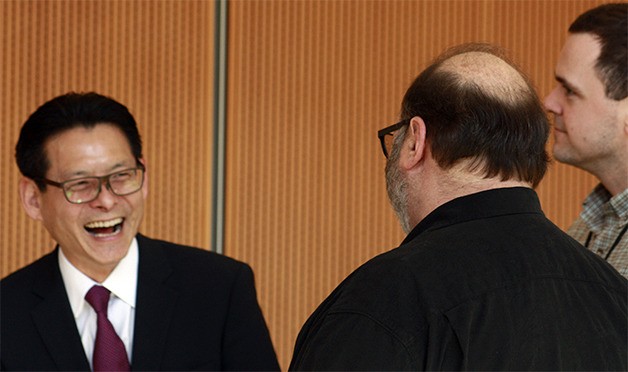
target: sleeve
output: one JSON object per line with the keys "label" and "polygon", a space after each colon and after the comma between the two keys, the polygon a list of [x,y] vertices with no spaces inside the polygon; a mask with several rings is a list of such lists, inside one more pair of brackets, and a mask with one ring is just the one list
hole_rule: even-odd
{"label": "sleeve", "polygon": [[356,312],[334,312],[326,315],[318,325],[307,324],[298,339],[290,370],[319,371],[344,370],[376,371],[461,370],[464,357],[454,332],[446,318],[440,314],[434,314],[423,329],[413,329],[410,323],[404,337],[381,322],[367,314]]}
{"label": "sleeve", "polygon": [[226,322],[223,335],[222,370],[239,370],[276,371],[280,370],[267,326],[257,300],[253,273],[250,267],[244,264],[235,278],[230,296],[229,312]]}
{"label": "sleeve", "polygon": [[408,346],[402,342],[396,334],[366,314],[354,312],[329,313],[316,328],[308,330],[307,337],[299,339],[295,348],[296,352],[289,370],[381,370],[417,370],[421,369]]}

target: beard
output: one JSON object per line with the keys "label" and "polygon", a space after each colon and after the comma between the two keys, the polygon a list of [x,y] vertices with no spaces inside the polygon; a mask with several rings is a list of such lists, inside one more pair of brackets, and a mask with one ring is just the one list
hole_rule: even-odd
{"label": "beard", "polygon": [[401,146],[395,146],[390,157],[387,161],[385,170],[387,191],[390,203],[400,222],[402,228],[405,233],[409,233],[411,229],[407,210],[408,202],[407,189],[408,183],[399,169],[398,160]]}

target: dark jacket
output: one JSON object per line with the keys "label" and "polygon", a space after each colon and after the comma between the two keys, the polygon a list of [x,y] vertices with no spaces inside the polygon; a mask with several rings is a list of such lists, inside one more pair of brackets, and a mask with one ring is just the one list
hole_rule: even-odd
{"label": "dark jacket", "polygon": [[370,260],[343,281],[309,318],[298,336],[290,370],[628,370],[627,281],[608,264],[564,233],[544,216],[535,192],[527,187],[492,190],[458,198],[439,207],[418,224],[399,247]]}
{"label": "dark jacket", "polygon": [[[248,265],[214,253],[138,236],[139,256],[138,281],[133,348],[131,367],[135,370],[277,370],[279,368],[267,327],[257,301],[252,271]],[[64,286],[58,264],[58,248],[53,252],[0,281],[0,363],[2,370],[90,370]]]}

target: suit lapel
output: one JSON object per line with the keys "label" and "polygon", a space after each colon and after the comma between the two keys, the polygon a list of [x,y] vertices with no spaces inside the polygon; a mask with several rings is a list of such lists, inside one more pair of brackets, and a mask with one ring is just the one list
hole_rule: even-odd
{"label": "suit lapel", "polygon": [[158,370],[161,363],[161,357],[164,353],[168,333],[168,329],[171,322],[176,301],[179,294],[168,280],[173,271],[168,259],[160,246],[161,243],[138,235],[139,257],[138,280],[132,362],[132,370]]}
{"label": "suit lapel", "polygon": [[46,269],[34,284],[33,289],[34,294],[41,298],[41,302],[31,310],[33,320],[51,357],[54,361],[59,370],[86,370],[90,369],[80,338],[58,265],[58,249],[46,258]]}

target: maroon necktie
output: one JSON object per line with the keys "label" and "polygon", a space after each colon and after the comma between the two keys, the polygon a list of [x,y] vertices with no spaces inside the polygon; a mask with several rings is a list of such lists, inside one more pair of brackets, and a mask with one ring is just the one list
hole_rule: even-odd
{"label": "maroon necktie", "polygon": [[124,343],[117,334],[107,316],[108,305],[110,292],[103,286],[94,285],[88,292],[85,297],[86,301],[90,304],[97,314],[97,329],[93,355],[93,371],[129,371],[130,367]]}

